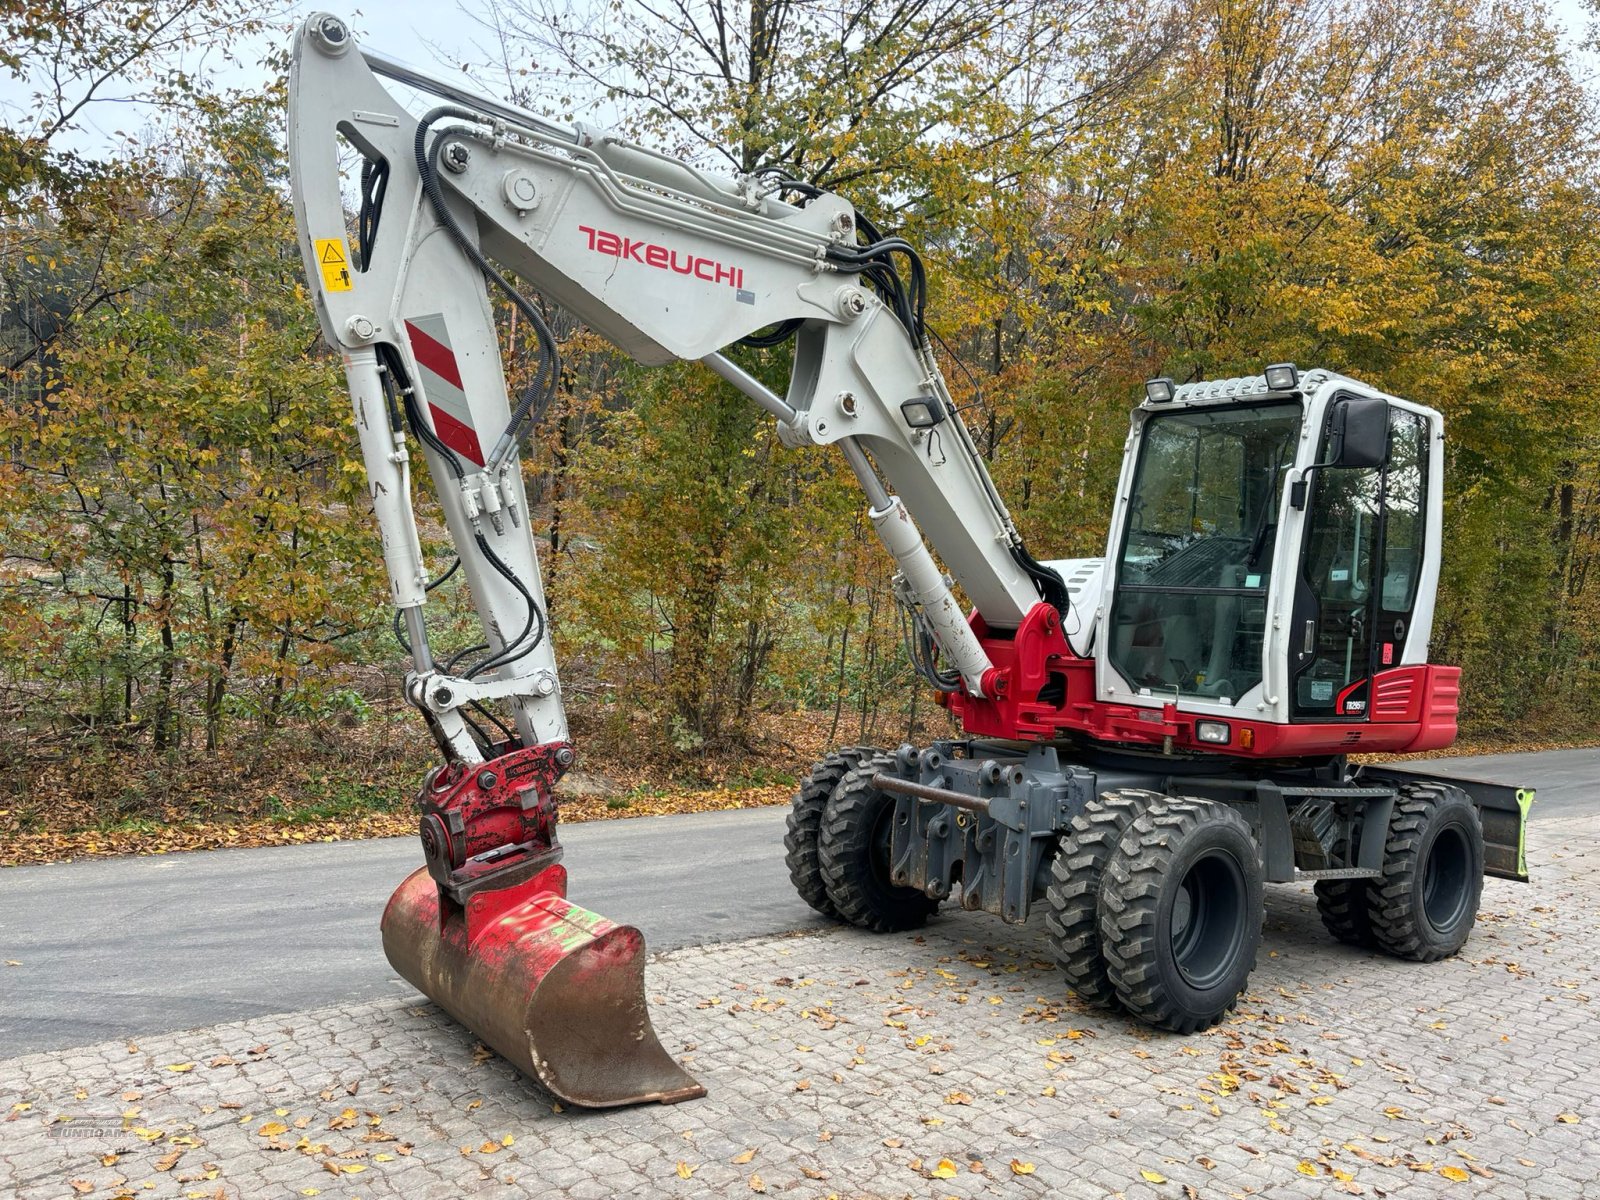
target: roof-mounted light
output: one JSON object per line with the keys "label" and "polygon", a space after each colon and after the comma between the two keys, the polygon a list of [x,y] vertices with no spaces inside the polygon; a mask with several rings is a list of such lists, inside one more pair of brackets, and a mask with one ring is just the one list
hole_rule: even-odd
{"label": "roof-mounted light", "polygon": [[1175,382],[1169,377],[1157,377],[1147,381],[1145,385],[1147,401],[1151,403],[1162,404],[1172,402],[1175,397]]}
{"label": "roof-mounted light", "polygon": [[1269,389],[1275,391],[1294,391],[1298,386],[1298,370],[1293,362],[1271,364],[1265,368],[1265,379]]}

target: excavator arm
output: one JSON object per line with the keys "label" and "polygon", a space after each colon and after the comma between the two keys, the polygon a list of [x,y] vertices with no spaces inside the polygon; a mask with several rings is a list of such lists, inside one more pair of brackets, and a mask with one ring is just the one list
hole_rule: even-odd
{"label": "excavator arm", "polygon": [[[724,180],[596,129],[560,126],[358,48],[341,19],[317,13],[296,34],[289,97],[290,165],[299,240],[323,333],[342,356],[395,608],[413,662],[406,695],[425,717],[446,761],[425,780],[419,801],[425,865],[398,889],[384,916],[385,951],[401,974],[561,1097],[591,1105],[682,1099],[701,1092],[655,1040],[643,999],[640,935],[566,902],[552,794],[556,779],[574,762],[518,453],[560,384],[558,348],[540,308],[512,282],[521,279],[643,364],[697,359],[771,415],[789,447],[837,445],[862,486],[873,525],[898,566],[894,592],[909,614],[913,659],[929,684],[979,700],[1005,687],[951,588],[959,583],[988,630],[1016,629],[1045,602],[1065,603],[1059,579],[1029,557],[944,384],[924,327],[922,266],[908,243],[879,235],[845,200],[801,182],[764,174]],[[420,448],[484,630],[482,645],[438,661],[425,619],[430,582],[412,504],[412,453]],[[509,395],[491,302],[498,290],[538,340],[538,365],[524,394]],[[792,337],[796,354],[786,397],[772,392],[723,353],[747,337],[770,345]],[[491,700],[508,706],[516,727],[499,742],[483,734],[469,714]],[[425,93],[435,104],[418,119],[392,95],[384,80]],[[360,195],[353,238],[348,232],[345,167],[359,160]],[[912,514],[923,522],[943,565],[936,561]]]}

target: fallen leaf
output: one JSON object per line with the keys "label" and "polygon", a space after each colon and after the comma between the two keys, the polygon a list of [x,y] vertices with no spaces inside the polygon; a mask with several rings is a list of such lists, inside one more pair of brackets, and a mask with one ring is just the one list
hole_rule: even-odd
{"label": "fallen leaf", "polygon": [[767,1189],[765,1183],[758,1173],[752,1173],[747,1180],[750,1190],[759,1193],[765,1193]]}
{"label": "fallen leaf", "polygon": [[1157,1172],[1145,1169],[1141,1169],[1140,1174],[1146,1181],[1155,1184],[1160,1184],[1168,1182],[1165,1176]]}
{"label": "fallen leaf", "polygon": [[676,1172],[679,1178],[686,1180],[690,1179],[697,1168],[688,1164],[686,1161],[680,1160],[676,1163]]}
{"label": "fallen leaf", "polygon": [[1298,1172],[1309,1177],[1316,1177],[1320,1174],[1317,1167],[1308,1161],[1302,1160],[1297,1165]]}
{"label": "fallen leaf", "polygon": [[280,1122],[272,1121],[264,1124],[258,1131],[258,1135],[264,1137],[275,1137],[289,1132],[288,1127]]}
{"label": "fallen leaf", "polygon": [[320,1194],[320,1189],[313,1187],[307,1187],[300,1190],[300,1194],[304,1196],[312,1197]]}
{"label": "fallen leaf", "polygon": [[970,1094],[957,1090],[949,1093],[944,1097],[944,1103],[948,1105],[971,1105],[973,1102],[973,1098]]}
{"label": "fallen leaf", "polygon": [[733,1157],[730,1161],[736,1165],[744,1165],[750,1163],[753,1159],[757,1152],[755,1148],[750,1148]]}
{"label": "fallen leaf", "polygon": [[1019,1175],[1030,1175],[1034,1173],[1036,1169],[1035,1164],[1015,1159],[1010,1160],[1010,1167],[1013,1173]]}
{"label": "fallen leaf", "polygon": [[1468,1182],[1470,1178],[1469,1172],[1454,1166],[1444,1166],[1437,1171],[1439,1175],[1454,1182]]}
{"label": "fallen leaf", "polygon": [[501,1140],[501,1145],[508,1148],[514,1145],[515,1140],[513,1135],[507,1134]]}
{"label": "fallen leaf", "polygon": [[808,1091],[811,1085],[809,1079],[803,1079],[795,1083],[794,1090],[798,1092]]}
{"label": "fallen leaf", "polygon": [[73,1179],[68,1182],[72,1189],[80,1194],[90,1194],[94,1189],[94,1185],[88,1181],[80,1179]]}
{"label": "fallen leaf", "polygon": [[209,1061],[208,1066],[212,1068],[218,1068],[232,1065],[236,1065],[236,1060],[229,1056],[224,1055],[220,1055]]}
{"label": "fallen leaf", "polygon": [[485,1141],[479,1148],[479,1152],[483,1154],[491,1154],[498,1153],[502,1148],[499,1142],[492,1141]]}
{"label": "fallen leaf", "polygon": [[175,1168],[183,1153],[180,1148],[156,1159],[154,1164],[157,1171],[164,1172],[169,1172]]}
{"label": "fallen leaf", "polygon": [[815,1180],[825,1180],[827,1177],[824,1172],[816,1168],[808,1166],[802,1166],[801,1171],[807,1178]]}
{"label": "fallen leaf", "polygon": [[1575,1124],[1580,1122],[1580,1118],[1577,1114],[1569,1113],[1562,1113],[1557,1115],[1556,1122],[1567,1124]]}
{"label": "fallen leaf", "polygon": [[185,1062],[187,1063],[169,1064],[166,1069],[175,1073],[184,1073],[193,1071],[195,1064],[191,1062]]}
{"label": "fallen leaf", "polygon": [[955,1163],[948,1159],[941,1159],[929,1173],[932,1178],[947,1179],[957,1177],[958,1169]]}

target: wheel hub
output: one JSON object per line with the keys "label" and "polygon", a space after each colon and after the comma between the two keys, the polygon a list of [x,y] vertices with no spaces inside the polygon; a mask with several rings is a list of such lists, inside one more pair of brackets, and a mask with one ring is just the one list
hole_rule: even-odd
{"label": "wheel hub", "polygon": [[1447,933],[1457,925],[1467,907],[1471,891],[1470,876],[1472,857],[1464,832],[1458,827],[1451,826],[1440,831],[1431,848],[1424,868],[1422,890],[1422,907],[1426,920],[1436,932]]}
{"label": "wheel hub", "polygon": [[1174,960],[1186,983],[1197,989],[1209,988],[1226,976],[1241,950],[1246,934],[1246,886],[1242,869],[1232,855],[1216,849],[1196,860],[1185,874],[1174,897],[1169,929],[1170,944]]}

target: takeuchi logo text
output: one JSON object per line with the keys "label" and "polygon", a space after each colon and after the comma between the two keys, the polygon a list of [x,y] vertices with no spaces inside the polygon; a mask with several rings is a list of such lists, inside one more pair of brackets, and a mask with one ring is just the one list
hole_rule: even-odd
{"label": "takeuchi logo text", "polygon": [[628,237],[580,224],[579,229],[586,235],[589,249],[595,252],[634,261],[647,266],[691,276],[707,282],[728,284],[736,290],[744,287],[744,268],[724,264],[712,259],[678,251],[663,245]]}

